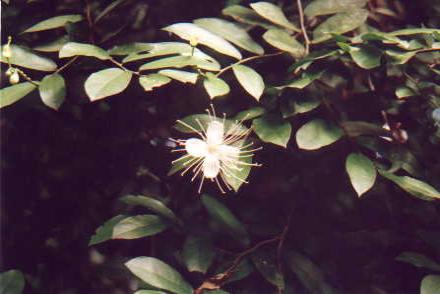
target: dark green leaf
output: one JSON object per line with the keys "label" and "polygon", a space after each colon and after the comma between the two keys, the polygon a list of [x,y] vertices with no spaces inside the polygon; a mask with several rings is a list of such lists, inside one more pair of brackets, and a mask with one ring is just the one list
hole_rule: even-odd
{"label": "dark green leaf", "polygon": [[215,256],[215,252],[213,247],[210,241],[204,238],[198,237],[190,236],[186,238],[184,243],[182,255],[183,260],[189,272],[197,272],[206,273],[212,262]]}
{"label": "dark green leaf", "polygon": [[315,150],[331,144],[335,142],[341,138],[343,134],[341,129],[321,119],[316,119],[309,122],[304,125],[297,131],[296,136],[296,141],[299,148],[307,150]]}
{"label": "dark green leaf", "polygon": [[166,206],[160,201],[151,197],[143,196],[137,196],[130,195],[120,198],[120,200],[126,204],[142,206],[147,208],[152,211],[165,218],[175,222],[181,222],[176,216],[171,209],[170,209]]}
{"label": "dark green leaf", "polygon": [[309,17],[313,17],[315,16],[331,14],[343,12],[348,12],[364,7],[368,0],[313,0],[310,4],[306,6],[304,10],[304,14]]}
{"label": "dark green leaf", "polygon": [[0,273],[0,294],[21,294],[23,291],[25,284],[25,280],[23,275],[20,271],[16,270],[11,270]]}
{"label": "dark green leaf", "polygon": [[359,197],[372,188],[376,180],[377,172],[373,162],[368,158],[362,154],[358,153],[352,153],[347,157],[345,165],[348,174],[352,185]]}
{"label": "dark green leaf", "polygon": [[64,101],[66,93],[65,85],[65,81],[63,77],[56,73],[51,75],[44,77],[39,86],[39,92],[42,100],[44,104],[53,109],[58,110]]}
{"label": "dark green leaf", "polygon": [[253,107],[246,110],[244,110],[238,113],[235,117],[235,119],[239,121],[242,120],[244,121],[253,119],[258,117],[264,114],[266,111],[264,108],[260,107]]}
{"label": "dark green leaf", "polygon": [[10,105],[18,101],[34,90],[37,86],[29,82],[26,82],[18,84],[14,85],[1,89],[0,90],[0,108],[2,108]]}
{"label": "dark green leaf", "polygon": [[308,71],[303,73],[300,78],[297,79],[293,81],[286,85],[276,87],[276,89],[283,90],[281,89],[287,88],[291,88],[302,89],[306,87],[312,83],[312,82],[321,77],[325,70],[321,70],[319,71]]}
{"label": "dark green leaf", "polygon": [[421,283],[421,287],[420,294],[438,294],[440,291],[440,275],[428,275],[424,277]]}
{"label": "dark green leaf", "polygon": [[122,215],[117,215],[104,223],[102,226],[98,227],[95,233],[91,238],[89,242],[89,246],[95,245],[111,239],[112,239],[114,226],[122,220],[128,216]]}
{"label": "dark green leaf", "polygon": [[291,135],[292,128],[289,122],[277,116],[273,115],[266,115],[260,118],[254,119],[252,124],[254,131],[262,141],[275,144],[286,148]]}
{"label": "dark green leaf", "polygon": [[113,227],[112,239],[135,239],[148,236],[154,235],[161,232],[166,229],[167,225],[162,219],[155,215],[138,215],[136,216],[128,217],[121,220]]}
{"label": "dark green leaf", "polygon": [[274,28],[275,26],[270,23],[259,15],[253,10],[239,5],[231,5],[222,10],[223,15],[229,16],[238,21],[247,24],[253,25],[257,25],[267,29]]}
{"label": "dark green leaf", "polygon": [[251,257],[252,261],[257,269],[266,280],[281,290],[285,288],[285,284],[283,275],[279,271],[277,265],[277,258],[276,254],[270,254],[270,252],[266,250],[261,250],[254,252]]}
{"label": "dark green leaf", "polygon": [[373,46],[365,45],[361,46],[355,47],[350,47],[349,53],[355,63],[360,67],[366,69],[371,69],[380,66],[381,62],[382,51]]}

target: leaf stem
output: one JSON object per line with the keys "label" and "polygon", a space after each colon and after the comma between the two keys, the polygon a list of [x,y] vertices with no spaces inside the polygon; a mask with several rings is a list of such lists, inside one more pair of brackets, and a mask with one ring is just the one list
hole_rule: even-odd
{"label": "leaf stem", "polygon": [[62,71],[68,67],[76,61],[79,57],[80,56],[75,56],[75,57],[71,59],[66,63],[55,71],[54,73],[58,73]]}
{"label": "leaf stem", "polygon": [[301,0],[297,0],[297,4],[299,13],[301,30],[304,38],[305,44],[305,55],[308,55],[309,51],[309,49],[310,41],[306,31],[305,23],[304,18],[304,13],[302,5]]}

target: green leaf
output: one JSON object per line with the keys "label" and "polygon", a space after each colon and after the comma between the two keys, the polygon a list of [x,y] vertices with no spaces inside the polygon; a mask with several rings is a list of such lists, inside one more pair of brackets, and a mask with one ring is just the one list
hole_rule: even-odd
{"label": "green leaf", "polygon": [[347,157],[345,165],[348,174],[352,185],[359,197],[372,188],[376,180],[377,172],[373,162],[367,157],[359,153],[352,153]]}
{"label": "green leaf", "polygon": [[148,236],[154,235],[161,232],[165,230],[167,226],[165,222],[163,222],[161,218],[155,215],[138,215],[136,216],[128,217],[121,220],[113,227],[112,239],[135,239]]}
{"label": "green leaf", "polygon": [[165,27],[163,30],[170,32],[175,34],[181,38],[191,42],[191,41],[195,41],[201,44],[205,45],[218,52],[233,57],[237,59],[241,59],[242,57],[239,51],[227,41],[220,37],[194,24],[190,23],[178,23]]}
{"label": "green leaf", "polygon": [[[206,114],[196,114],[188,116],[181,120],[186,124],[192,127],[192,129],[188,127],[178,123],[174,126],[176,130],[185,133],[195,133],[193,129],[200,131],[203,131],[207,129],[208,124],[212,121],[212,117]],[[224,122],[225,130],[225,134],[229,133],[235,125],[235,121],[230,119],[223,120],[222,118],[216,118],[216,120],[222,123]],[[235,129],[235,131],[245,131],[248,129],[244,125],[240,125],[239,129]],[[197,121],[204,127],[202,129]]]}
{"label": "green leaf", "polygon": [[281,90],[285,88],[291,88],[302,89],[306,87],[316,80],[317,79],[321,77],[325,70],[322,70],[318,71],[311,71],[303,72],[300,78],[297,79],[293,81],[286,85],[275,87],[276,89]]}
{"label": "green leaf", "polygon": [[151,197],[143,196],[137,196],[129,195],[120,198],[121,201],[127,204],[145,207],[163,217],[174,222],[181,223],[181,222],[176,216],[171,209],[166,206],[160,201]]}
{"label": "green leaf", "polygon": [[410,194],[416,197],[420,198],[424,200],[431,200],[440,199],[440,192],[435,189],[435,188],[424,182],[414,178],[406,176],[397,176],[391,173],[385,171],[379,170],[379,173],[386,178],[396,184],[401,188]]}
{"label": "green leaf", "polygon": [[66,93],[65,85],[65,81],[63,77],[56,73],[51,75],[44,77],[39,86],[39,90],[40,96],[44,104],[49,107],[55,110],[58,110],[64,101]]}
{"label": "green leaf", "polygon": [[34,47],[33,50],[37,51],[46,52],[58,52],[65,44],[69,42],[69,37],[66,35],[54,40],[54,41]]}
{"label": "green leaf", "polygon": [[301,96],[303,95],[294,98],[290,97],[289,98],[291,99],[288,99],[286,104],[282,105],[281,112],[282,110],[283,118],[287,118],[293,116],[297,114],[307,113],[307,112],[311,111],[319,106],[321,102],[319,99],[312,97]]}
{"label": "green leaf", "polygon": [[266,111],[264,108],[260,107],[253,107],[248,109],[240,112],[235,116],[235,119],[238,121],[242,120],[245,121],[253,119],[258,117],[264,114]]}
{"label": "green leaf", "polygon": [[343,133],[342,133],[341,129],[321,119],[316,119],[311,121],[300,127],[296,134],[296,141],[299,148],[307,150],[315,150],[331,144],[335,142],[341,138]]}
{"label": "green leaf", "polygon": [[414,90],[409,87],[405,86],[398,86],[395,91],[395,95],[399,98],[403,98],[407,97],[416,96],[417,94]]}
{"label": "green leaf", "polygon": [[[138,51],[129,55],[125,58],[123,60],[124,63],[129,62],[161,56],[170,55],[174,55],[178,54],[184,56],[190,57],[192,56],[209,61],[214,64],[216,64],[220,69],[220,66],[217,61],[197,48],[192,48],[189,44],[180,42],[162,42],[158,43],[143,43],[143,46],[147,45],[151,48]],[[148,51],[148,53],[140,54],[138,53]]]}
{"label": "green leaf", "polygon": [[382,51],[377,48],[373,46],[365,45],[357,47],[350,47],[350,49],[349,53],[354,62],[360,67],[366,69],[371,69],[380,66],[381,62]]}
{"label": "green leaf", "polygon": [[362,135],[381,136],[385,136],[389,134],[382,126],[377,125],[363,121],[345,121],[340,123],[346,133],[348,137],[357,137]]}
{"label": "green leaf", "polygon": [[420,294],[435,294],[440,293],[440,275],[428,275],[424,277],[421,283],[421,287]]}
{"label": "green leaf", "polygon": [[34,90],[36,87],[35,85],[29,82],[24,82],[1,89],[0,90],[0,108],[2,108],[10,105],[18,101]]}
{"label": "green leaf", "polygon": [[405,36],[419,34],[429,34],[440,33],[440,29],[424,28],[406,28],[408,29],[403,29],[387,33],[390,35],[395,36]]}
{"label": "green leaf", "polygon": [[440,264],[436,262],[424,255],[416,252],[403,252],[396,257],[396,260],[399,261],[411,264],[412,265],[419,268],[424,268],[429,269],[435,271],[440,271]]}
{"label": "green leaf", "polygon": [[275,24],[294,31],[299,32],[301,31],[292,23],[287,19],[281,8],[276,5],[269,2],[258,2],[250,4],[251,8],[255,10],[259,15]]}
{"label": "green leaf", "polygon": [[277,265],[277,258],[276,254],[272,254],[266,250],[259,250],[252,254],[251,259],[257,269],[261,274],[267,281],[281,290],[285,288],[285,284],[283,275],[279,271]]}
{"label": "green leaf", "polygon": [[138,291],[137,291],[133,294],[166,294],[168,293],[156,290],[140,290]]}
{"label": "green leaf", "polygon": [[206,72],[206,77],[203,82],[204,87],[211,99],[212,99],[218,96],[222,96],[228,94],[230,90],[230,88],[228,84],[223,80],[217,77],[213,74],[208,72],[207,74]]}
{"label": "green leaf", "polygon": [[72,15],[65,15],[53,17],[40,22],[29,28],[24,31],[23,33],[42,31],[63,27],[68,23],[73,23],[81,21],[84,18],[80,15],[78,14],[74,14]]}
{"label": "green leaf", "polygon": [[149,43],[134,42],[134,43],[119,45],[114,46],[112,49],[108,50],[108,53],[111,55],[118,56],[122,56],[139,53],[140,52],[145,52],[153,49],[153,45]]}
{"label": "green leaf", "polygon": [[364,7],[368,0],[315,0],[305,7],[304,12],[305,16],[312,17],[322,15],[333,14],[343,12],[348,12]]}
{"label": "green leaf", "polygon": [[122,215],[117,215],[104,223],[103,225],[97,228],[95,233],[91,238],[89,242],[89,246],[95,245],[111,239],[113,235],[113,230],[115,225],[128,216]]}
{"label": "green leaf", "polygon": [[208,269],[212,263],[215,256],[215,252],[213,247],[210,241],[206,239],[200,237],[188,236],[184,243],[182,255],[183,260],[189,272],[200,272],[205,274]]}
{"label": "green leaf", "polygon": [[223,15],[229,16],[238,21],[247,24],[260,26],[264,28],[269,29],[276,27],[270,23],[263,18],[259,15],[253,10],[249,8],[243,6],[237,5],[231,5],[222,10]]}
{"label": "green leaf", "polygon": [[210,71],[218,71],[220,68],[219,64],[212,62],[208,60],[193,56],[171,56],[173,57],[168,57],[160,59],[147,63],[143,65],[139,68],[140,71],[164,68],[181,68],[185,67],[190,66]]}
{"label": "green leaf", "polygon": [[85,83],[85,90],[91,101],[94,101],[113,95],[123,92],[130,82],[133,73],[117,68],[109,68],[94,73],[89,76]]}
{"label": "green leaf", "polygon": [[232,67],[235,76],[243,88],[258,101],[263,93],[265,85],[263,79],[256,71],[249,67],[243,65],[237,64]]}
{"label": "green leaf", "polygon": [[164,70],[160,70],[159,73],[160,74],[183,83],[189,83],[193,84],[197,83],[198,75],[199,74],[190,72],[179,70],[166,69]]}
{"label": "green leaf", "polygon": [[303,45],[287,32],[285,30],[277,29],[270,29],[263,34],[263,38],[266,42],[275,47],[283,51],[288,52],[294,57],[297,58],[302,57],[305,53],[305,49]]}
{"label": "green leaf", "polygon": [[74,42],[69,42],[63,46],[59,52],[59,58],[63,58],[75,56],[85,56],[94,57],[103,60],[107,60],[111,58],[109,54],[105,50],[94,45]]}
{"label": "green leaf", "polygon": [[262,141],[273,144],[281,146],[286,148],[291,135],[292,128],[289,122],[275,115],[268,114],[262,117],[253,120],[252,125],[254,131]]}
{"label": "green leaf", "polygon": [[204,206],[207,210],[210,216],[220,224],[222,225],[228,234],[229,234],[241,243],[245,245],[249,244],[249,236],[242,224],[233,214],[226,206],[216,199],[206,194],[201,197]]}
{"label": "green leaf", "polygon": [[246,30],[237,24],[232,22],[217,18],[203,18],[194,20],[195,24],[207,30],[244,49],[259,55],[264,54],[264,49],[250,37]]}
{"label": "green leaf", "polygon": [[340,13],[330,17],[320,24],[313,32],[313,43],[318,43],[330,39],[332,36],[332,34],[343,34],[351,31],[357,28],[363,24],[367,19],[368,15],[368,11],[364,9],[358,9],[350,12],[344,13]]}
{"label": "green leaf", "polygon": [[[225,179],[235,192],[237,192],[241,186],[242,185],[243,185],[249,175],[251,170],[251,166],[249,165],[242,165],[239,170],[236,170],[230,171],[230,174],[225,175]],[[252,156],[241,155],[239,158],[239,161],[247,164],[251,164],[252,162]],[[233,145],[239,146],[243,146],[245,141],[241,140],[243,141],[238,142]],[[230,175],[233,174],[234,176]]]}
{"label": "green leaf", "polygon": [[144,88],[145,91],[152,91],[154,87],[159,87],[167,84],[172,80],[166,76],[159,74],[150,74],[143,76],[139,77],[139,81],[140,85]]}
{"label": "green leaf", "polygon": [[193,288],[183,278],[178,272],[167,264],[158,259],[151,257],[137,257],[126,262],[125,265],[133,274],[148,284],[160,289],[166,290],[178,294],[193,294]]}
{"label": "green leaf", "polygon": [[[56,63],[49,59],[36,54],[31,50],[27,48],[15,45],[10,45],[11,51],[11,58],[9,58],[9,62],[14,65],[34,70],[45,71],[56,71],[57,67]],[[8,63],[7,59],[3,55],[4,45],[2,48],[2,53],[0,57],[0,61],[4,63]]]}
{"label": "green leaf", "polygon": [[408,62],[409,60],[415,56],[417,52],[415,51],[408,52],[396,50],[389,49],[391,50],[386,50],[385,52],[391,64],[404,64]]}
{"label": "green leaf", "polygon": [[292,72],[298,69],[306,70],[314,61],[322,59],[329,57],[332,57],[340,54],[340,50],[329,50],[331,51],[325,50],[318,50],[312,52],[308,55],[302,59],[297,62],[296,62],[291,66],[289,67],[288,72]]}
{"label": "green leaf", "polygon": [[25,280],[23,275],[20,271],[16,270],[10,270],[0,273],[0,294],[20,294],[23,292],[25,284]]}

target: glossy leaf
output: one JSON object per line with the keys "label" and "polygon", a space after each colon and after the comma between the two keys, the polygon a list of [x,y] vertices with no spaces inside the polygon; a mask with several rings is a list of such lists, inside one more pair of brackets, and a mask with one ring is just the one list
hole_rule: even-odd
{"label": "glossy leaf", "polygon": [[107,52],[111,55],[122,56],[139,53],[140,52],[144,52],[152,50],[154,45],[149,44],[151,43],[133,42],[135,43],[131,43],[120,45],[116,45]]}
{"label": "glossy leaf", "polygon": [[23,275],[20,271],[16,270],[10,270],[0,273],[0,294],[20,294],[23,292],[25,284],[25,280]]}
{"label": "glossy leaf", "polygon": [[304,10],[304,14],[309,17],[313,17],[315,16],[331,14],[343,12],[348,12],[364,7],[368,0],[315,0],[306,6]]}
{"label": "glossy leaf", "polygon": [[288,29],[298,32],[300,31],[296,26],[287,19],[281,8],[274,4],[269,2],[257,2],[250,4],[251,8],[255,10],[259,15],[273,23]]}
{"label": "glossy leaf", "polygon": [[237,24],[232,22],[217,18],[203,18],[194,20],[195,24],[223,38],[228,41],[237,46],[253,53],[260,55],[264,53],[264,49],[250,37],[246,30]]}
{"label": "glossy leaf", "polygon": [[227,207],[218,200],[204,193],[201,198],[204,206],[207,210],[210,216],[225,228],[226,232],[236,239],[236,240],[245,245],[249,243],[249,236],[247,232],[242,224]]}
{"label": "glossy leaf", "polygon": [[254,70],[250,67],[239,64],[232,66],[232,68],[235,76],[244,89],[258,101],[263,93],[265,86],[263,78]]}
{"label": "glossy leaf", "polygon": [[386,54],[390,63],[395,64],[404,64],[406,63],[412,58],[416,55],[416,51],[406,52],[398,50],[394,50],[390,49],[385,51]]}
{"label": "glossy leaf", "polygon": [[154,235],[161,232],[165,230],[167,226],[165,222],[162,219],[155,215],[138,215],[136,216],[128,217],[121,220],[113,226],[112,239],[135,239],[148,236]]}
{"label": "glossy leaf", "polygon": [[420,294],[436,294],[440,292],[440,275],[428,275],[424,277],[421,283],[421,287]]}
{"label": "glossy leaf", "polygon": [[373,46],[363,45],[365,46],[354,47],[350,47],[350,49],[349,53],[354,62],[360,67],[366,69],[371,69],[380,66],[381,63],[382,51]]}
{"label": "glossy leaf", "polygon": [[220,67],[218,63],[214,63],[205,59],[200,58],[193,56],[171,56],[173,57],[168,57],[156,60],[145,64],[138,69],[142,71],[144,70],[148,70],[166,68],[181,68],[190,66],[210,71],[219,71]]}
{"label": "glossy leaf", "polygon": [[395,95],[399,98],[404,98],[414,96],[418,95],[417,94],[414,90],[409,87],[405,86],[398,86],[395,91]]}
{"label": "glossy leaf", "polygon": [[40,96],[44,104],[53,109],[58,110],[61,106],[64,101],[66,94],[65,81],[63,77],[59,74],[56,73],[51,75],[44,77],[39,86],[39,90]]}
{"label": "glossy leaf", "polygon": [[196,83],[198,78],[198,74],[196,73],[179,70],[166,69],[164,70],[160,70],[159,73],[160,74],[183,83],[189,83],[194,84]]}
{"label": "glossy leaf", "polygon": [[212,263],[215,256],[215,252],[213,247],[209,240],[200,237],[188,236],[185,241],[183,246],[182,257],[188,271],[193,272],[197,272],[206,273],[206,272]]}
{"label": "glossy leaf", "polygon": [[125,265],[132,273],[146,283],[155,287],[178,294],[192,294],[193,290],[190,284],[189,285],[177,271],[167,264],[158,259],[151,257],[137,257],[126,262]]}
{"label": "glossy leaf", "polygon": [[363,24],[367,19],[368,15],[368,11],[363,9],[359,9],[344,13],[340,13],[330,17],[320,24],[313,32],[313,42],[318,43],[329,39],[333,36],[330,34],[343,34],[351,31],[357,28]]}
{"label": "glossy leaf", "polygon": [[[9,62],[14,65],[34,70],[45,71],[56,71],[57,67],[56,63],[49,59],[36,54],[31,50],[27,48],[15,45],[10,45],[11,51],[11,58],[9,58]],[[0,61],[4,63],[8,63],[8,60],[3,56],[3,52],[5,45],[2,48],[2,53],[0,56]]]}
{"label": "glossy leaf", "polygon": [[420,180],[411,177],[405,176],[397,176],[391,173],[384,171],[379,170],[379,173],[386,178],[396,184],[401,188],[410,194],[416,197],[426,200],[431,200],[440,199],[440,192],[430,185]]}
{"label": "glossy leaf", "polygon": [[69,37],[67,36],[63,36],[59,38],[47,43],[39,45],[40,46],[33,47],[33,50],[37,51],[46,52],[58,52],[63,46],[69,42]]}
{"label": "glossy leaf", "polygon": [[74,42],[69,42],[63,46],[59,52],[59,58],[63,58],[75,56],[85,56],[94,57],[102,60],[106,60],[110,59],[110,55],[105,50],[94,45]]}
{"label": "glossy leaf", "polygon": [[203,82],[204,87],[208,94],[211,99],[215,98],[216,97],[225,95],[229,93],[230,89],[229,85],[223,80],[215,76],[214,74],[210,73],[206,73],[206,77]]}
{"label": "glossy leaf", "polygon": [[77,14],[73,14],[71,15],[65,15],[53,17],[40,22],[25,30],[23,33],[25,33],[41,31],[49,30],[58,28],[63,27],[68,23],[75,23],[80,21],[83,19],[82,15]]}
{"label": "glossy leaf", "polygon": [[175,34],[181,38],[190,41],[195,41],[201,44],[205,45],[218,52],[233,57],[237,59],[241,59],[241,55],[239,51],[227,41],[220,37],[194,24],[190,23],[178,23],[164,28],[164,30]]}
{"label": "glossy leaf", "polygon": [[362,154],[358,153],[352,153],[347,157],[345,165],[348,174],[352,185],[359,197],[361,196],[366,192],[372,188],[376,180],[377,172],[373,162],[367,157]]}
{"label": "glossy leaf", "polygon": [[303,45],[299,42],[292,36],[284,30],[278,29],[271,29],[263,34],[263,39],[271,45],[281,50],[289,53],[296,58],[302,57],[305,53],[305,49]]}
{"label": "glossy leaf", "polygon": [[139,82],[142,87],[143,87],[145,91],[152,91],[155,87],[160,87],[167,84],[172,80],[166,76],[159,74],[150,74],[143,76],[139,77]]}
{"label": "glossy leaf", "polygon": [[296,134],[296,141],[299,148],[307,150],[316,150],[331,144],[335,142],[341,138],[343,133],[342,133],[341,129],[321,119],[316,119],[307,123],[300,127]]}
{"label": "glossy leaf", "polygon": [[173,211],[160,201],[151,197],[143,196],[138,196],[128,195],[120,198],[121,201],[127,204],[139,206],[142,206],[163,217],[172,221],[176,222],[180,222],[180,221],[173,212]]}
{"label": "glossy leaf", "polygon": [[95,245],[111,239],[113,235],[113,230],[115,225],[128,216],[122,215],[117,215],[104,223],[103,225],[97,228],[95,233],[91,238],[89,242],[89,246]]}
{"label": "glossy leaf", "polygon": [[273,115],[267,115],[253,120],[252,125],[254,131],[262,141],[273,144],[281,146],[286,148],[291,135],[292,128],[289,122],[277,116]]}
{"label": "glossy leaf", "polygon": [[232,5],[223,9],[222,12],[224,15],[229,16],[238,21],[247,24],[260,26],[267,29],[274,28],[275,26],[273,25],[265,19],[263,18],[253,10],[249,8],[243,6],[237,5]]}
{"label": "glossy leaf", "polygon": [[132,75],[130,72],[117,68],[108,68],[94,73],[89,76],[85,83],[85,90],[91,101],[95,101],[103,98],[121,93],[127,87],[130,82]]}
{"label": "glossy leaf", "polygon": [[2,108],[10,105],[18,101],[27,95],[35,89],[36,89],[36,85],[33,84],[29,82],[24,82],[1,89],[0,90],[0,108]]}

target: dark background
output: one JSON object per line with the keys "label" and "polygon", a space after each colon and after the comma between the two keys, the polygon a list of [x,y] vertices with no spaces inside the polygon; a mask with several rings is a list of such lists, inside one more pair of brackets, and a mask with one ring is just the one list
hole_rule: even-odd
{"label": "dark background", "polygon": [[[169,86],[145,94],[137,84],[123,93],[96,103],[89,103],[82,86],[92,67],[103,67],[95,60],[82,58],[79,63],[62,73],[69,85],[66,102],[58,112],[43,106],[36,91],[13,106],[2,110],[0,119],[1,135],[1,265],[2,271],[13,268],[21,270],[27,277],[26,293],[130,293],[131,276],[123,266],[124,261],[133,257],[158,252],[157,248],[169,243],[182,244],[180,239],[166,234],[155,243],[145,239],[129,241],[110,241],[94,247],[88,247],[88,242],[95,229],[105,221],[125,209],[116,199],[124,194],[165,194],[173,199],[170,206],[178,214],[184,214],[182,207],[199,201],[194,186],[178,176],[166,177],[172,157],[164,142],[169,136],[179,136],[170,129],[175,120],[189,114],[201,112],[207,107],[209,100],[201,85],[191,86],[173,83]],[[245,224],[246,214],[261,214],[261,222],[278,228],[282,226],[290,203],[294,209],[288,241],[296,249],[309,255],[324,270],[329,281],[344,293],[418,293],[420,279],[428,272],[394,260],[401,251],[417,251],[438,259],[438,252],[423,242],[420,236],[438,233],[440,228],[438,205],[415,199],[382,181],[360,202],[351,189],[342,164],[348,151],[338,143],[322,151],[310,152],[299,151],[294,145],[284,149],[268,145],[256,158],[264,167],[252,171],[249,185],[243,187],[238,195],[230,195],[227,204],[232,209],[241,213]],[[170,37],[158,30],[165,25],[197,18],[218,16],[225,4],[239,1],[176,0],[156,1],[133,1],[120,6],[94,28],[94,41],[107,38],[107,33],[124,27],[121,33],[99,44],[105,48],[131,41],[167,41]],[[40,20],[60,14],[83,13],[86,2],[66,0],[62,1],[15,1],[9,6],[2,3],[2,42],[10,35],[29,45],[53,39],[57,31],[43,32],[37,36],[18,36],[19,32]],[[397,25],[438,24],[436,12],[428,1],[401,1],[408,13]],[[254,103],[231,79],[232,95],[216,102],[218,109],[232,114]],[[270,79],[289,65],[280,59],[256,65]],[[261,284],[260,293],[271,293],[272,289],[255,272],[242,283]],[[89,37],[86,22],[83,27],[75,28],[72,34],[86,42]],[[104,7],[112,1],[89,1],[93,10]],[[232,285],[231,293],[247,293]],[[189,280],[197,282],[200,277],[188,276]],[[36,80],[41,73],[30,71]],[[2,72],[2,87],[7,80]]]}

